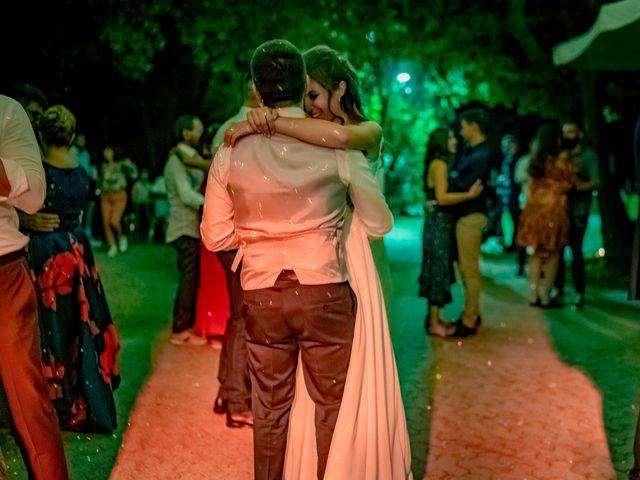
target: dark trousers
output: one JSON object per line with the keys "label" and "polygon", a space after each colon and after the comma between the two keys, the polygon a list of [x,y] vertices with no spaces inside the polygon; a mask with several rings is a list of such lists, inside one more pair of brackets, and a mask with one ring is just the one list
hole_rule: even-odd
{"label": "dark trousers", "polygon": [[295,391],[295,377],[299,353],[301,354],[305,385],[315,405],[316,444],[318,456],[317,478],[323,478],[332,437],[341,403],[351,351],[354,330],[356,306],[355,295],[347,283],[316,285],[300,285],[293,271],[284,271],[272,288],[244,291],[244,303],[247,314],[247,329],[250,373],[253,393],[252,408],[254,419],[254,479],[259,480],[281,480],[283,473],[289,415]]}
{"label": "dark trousers", "polygon": [[[585,291],[585,265],[583,251],[583,243],[588,221],[589,213],[580,215],[572,215],[571,219],[569,235],[569,241],[572,254],[572,271],[574,286],[577,293],[583,295]],[[566,279],[566,267],[563,255],[561,255],[558,267],[558,271],[555,282],[555,285],[561,293],[563,293]]]}
{"label": "dark trousers", "polygon": [[235,273],[231,269],[237,250],[216,252],[218,258],[224,270],[227,289],[230,301],[230,316],[227,323],[223,340],[218,373],[218,378],[220,385],[218,396],[223,399],[227,400],[229,411],[238,413],[249,409],[251,396],[248,368],[248,358],[246,340],[246,319],[243,313],[243,293],[240,280],[240,265]]}
{"label": "dark trousers", "polygon": [[56,414],[47,393],[47,385],[42,369],[36,293],[24,256],[13,259],[14,253],[0,258],[0,341],[0,377],[8,402],[15,429],[20,439],[19,444],[25,456],[25,462],[30,477],[39,480],[60,480],[69,478]]}
{"label": "dark trousers", "polygon": [[171,243],[177,254],[177,267],[179,274],[179,282],[174,305],[172,331],[178,333],[193,327],[195,323],[195,315],[199,282],[200,256],[200,250],[201,240],[186,236],[182,236]]}

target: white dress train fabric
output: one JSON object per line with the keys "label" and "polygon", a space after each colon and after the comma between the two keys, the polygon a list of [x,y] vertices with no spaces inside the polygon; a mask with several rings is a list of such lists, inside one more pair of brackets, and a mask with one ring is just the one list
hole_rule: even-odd
{"label": "white dress train fabric", "polygon": [[[410,445],[394,353],[391,343],[383,294],[367,235],[356,213],[345,222],[345,247],[350,283],[358,299],[353,345],[343,398],[332,441],[325,476],[325,480],[401,480],[412,479]],[[300,362],[297,370],[295,399],[291,410],[284,475],[285,480],[316,480],[317,462],[314,417],[315,406],[307,392]]]}

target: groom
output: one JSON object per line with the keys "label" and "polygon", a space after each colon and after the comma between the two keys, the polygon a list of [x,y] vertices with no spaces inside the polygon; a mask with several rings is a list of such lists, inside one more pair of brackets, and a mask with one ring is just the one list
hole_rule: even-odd
{"label": "groom", "polygon": [[[347,281],[342,234],[348,194],[370,236],[381,236],[391,229],[393,218],[362,153],[313,146],[278,134],[271,137],[253,136],[241,140],[232,150],[223,147],[218,152],[210,170],[201,232],[205,246],[212,251],[239,249],[235,264],[242,260],[241,280],[244,291],[254,424],[254,470],[256,480],[282,479],[289,415],[294,395],[296,366],[301,355],[306,387],[316,406],[315,422],[318,460],[317,478],[323,478],[332,437],[342,398],[350,356],[357,300]],[[251,62],[254,89],[264,105],[280,109],[282,116],[305,118],[301,103],[305,88],[305,69],[301,53],[287,40],[273,40],[260,45],[254,52]]]}

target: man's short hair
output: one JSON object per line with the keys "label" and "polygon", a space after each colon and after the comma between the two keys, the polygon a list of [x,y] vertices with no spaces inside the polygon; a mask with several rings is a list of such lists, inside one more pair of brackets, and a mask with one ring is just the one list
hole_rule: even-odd
{"label": "man's short hair", "polygon": [[32,102],[38,103],[44,110],[48,107],[48,103],[47,99],[41,90],[38,88],[29,84],[23,83],[15,85],[10,91],[9,95],[21,104],[25,108]]}
{"label": "man's short hair", "polygon": [[181,115],[176,121],[174,125],[174,136],[176,142],[181,142],[183,139],[183,130],[191,131],[194,127],[194,121],[198,120],[198,117],[194,115]]}
{"label": "man's short hair", "polygon": [[472,123],[476,123],[483,134],[487,132],[489,125],[489,117],[488,113],[484,110],[479,108],[467,110],[460,115],[460,120],[463,120],[470,124]]}
{"label": "man's short hair", "polygon": [[265,42],[254,51],[251,61],[251,69],[253,81],[265,105],[271,107],[286,103],[297,103],[301,101],[305,88],[305,69],[302,54],[293,44],[286,40],[277,39]]}

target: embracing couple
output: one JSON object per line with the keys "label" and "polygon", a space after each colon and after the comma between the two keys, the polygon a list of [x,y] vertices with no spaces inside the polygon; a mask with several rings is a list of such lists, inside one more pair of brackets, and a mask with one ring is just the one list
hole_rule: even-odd
{"label": "embracing couple", "polygon": [[411,479],[409,444],[396,367],[389,336],[383,296],[368,238],[381,237],[392,228],[393,218],[387,206],[377,177],[382,138],[380,127],[362,115],[356,72],[346,59],[327,47],[314,47],[303,55],[287,40],[272,40],[257,47],[250,62],[254,88],[263,107],[249,112],[249,121],[237,124],[228,132],[227,142],[235,146],[220,148],[210,169],[201,231],[205,246],[212,251],[238,249],[234,267],[242,263],[241,279],[244,295],[254,422],[254,470],[256,479],[366,478]]}

